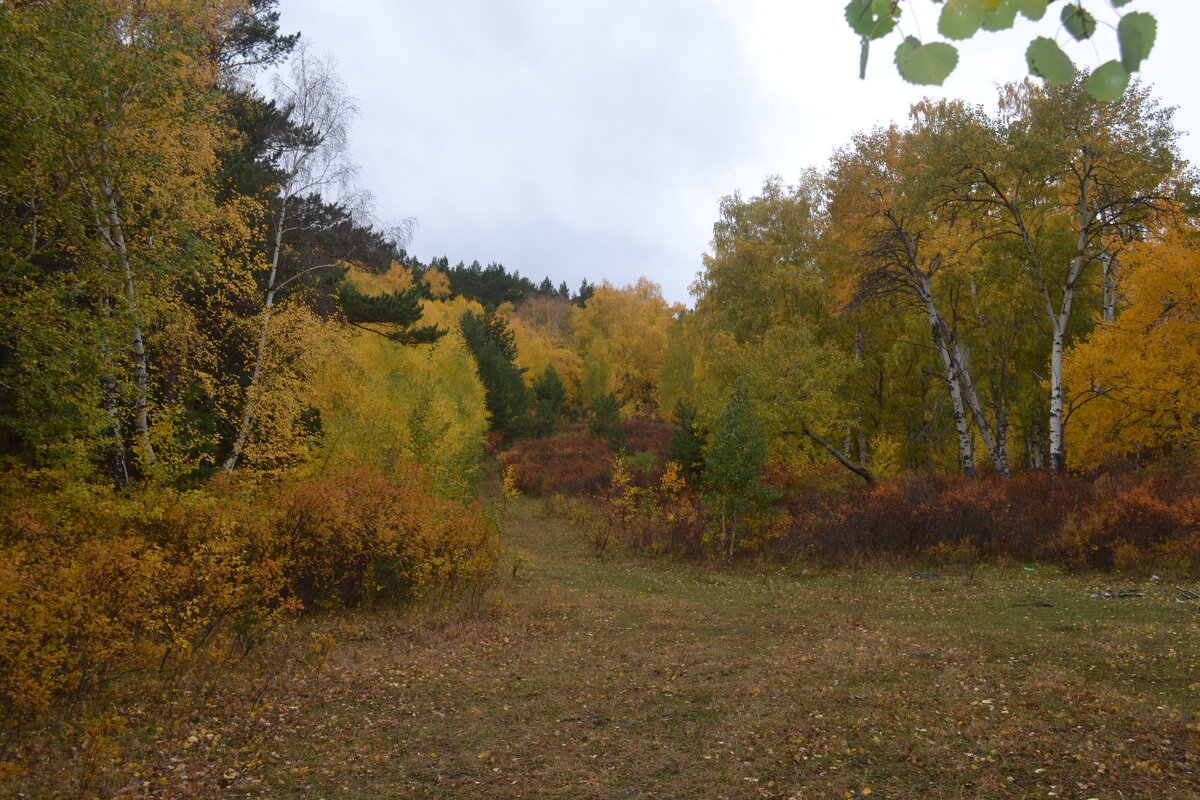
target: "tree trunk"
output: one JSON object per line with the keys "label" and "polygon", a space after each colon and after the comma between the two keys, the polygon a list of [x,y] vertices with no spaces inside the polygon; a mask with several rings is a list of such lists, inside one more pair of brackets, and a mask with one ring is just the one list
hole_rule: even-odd
{"label": "tree trunk", "polygon": [[[965,364],[961,352],[955,344],[951,352],[962,386],[963,399],[972,413],[998,476],[1007,479],[1011,476],[1004,439],[1000,436],[993,437],[991,427],[988,423],[978,399],[971,375]],[[997,429],[1001,424],[1001,420],[997,418]]]}
{"label": "tree trunk", "polygon": [[134,375],[137,392],[134,404],[134,422],[138,435],[142,458],[151,470],[157,467],[158,461],[151,442],[148,419],[149,373],[144,341],[137,301],[135,283],[118,210],[118,198],[106,176],[101,179],[100,186],[105,202],[105,209],[108,220],[108,236],[121,268],[125,297],[130,309],[133,329],[132,337],[133,347]]}
{"label": "tree trunk", "polygon": [[[101,380],[104,393],[103,407],[110,420],[110,433],[112,441],[109,459],[110,470],[116,487],[123,490],[129,483],[129,476],[121,427],[119,403],[116,390],[117,384],[115,374],[109,369]],[[108,349],[104,346],[103,350],[107,359]]]}
{"label": "tree trunk", "polygon": [[964,405],[962,389],[955,357],[951,353],[952,343],[947,341],[948,329],[933,302],[930,285],[927,277],[921,276],[918,286],[919,295],[925,308],[933,342],[941,360],[944,374],[950,393],[958,443],[960,468],[964,475],[972,479],[976,477],[973,448],[966,411]]}
{"label": "tree trunk", "polygon": [[1049,467],[1052,471],[1061,472],[1065,467],[1064,429],[1063,425],[1064,387],[1062,375],[1065,319],[1059,318],[1054,320],[1054,329],[1052,337],[1050,380],[1050,396],[1048,420],[1049,440]]}
{"label": "tree trunk", "polygon": [[845,468],[858,475],[868,483],[875,483],[875,477],[867,467],[850,459],[848,454],[842,452],[826,440],[810,431],[807,427],[801,427],[800,432],[833,455]]}
{"label": "tree trunk", "polygon": [[268,342],[269,328],[274,304],[278,271],[288,199],[286,195],[281,201],[280,213],[275,232],[271,265],[269,273],[259,338],[256,349],[255,358],[246,392],[242,415],[237,434],[229,454],[221,466],[224,471],[231,471],[235,468],[253,427],[257,410],[257,394]]}
{"label": "tree trunk", "polygon": [[1105,255],[1102,260],[1103,282],[1103,298],[1102,319],[1108,325],[1114,322],[1118,295],[1117,286],[1117,268],[1116,257],[1112,255]]}

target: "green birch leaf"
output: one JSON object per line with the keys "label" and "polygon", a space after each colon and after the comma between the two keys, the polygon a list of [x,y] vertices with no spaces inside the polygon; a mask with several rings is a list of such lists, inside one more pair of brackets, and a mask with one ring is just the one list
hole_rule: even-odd
{"label": "green birch leaf", "polygon": [[985,3],[986,11],[982,26],[985,30],[993,32],[1008,29],[1013,27],[1019,6],[1019,0],[1001,0],[997,3]]}
{"label": "green birch leaf", "polygon": [[1131,73],[1138,70],[1142,61],[1149,55],[1156,38],[1157,23],[1153,15],[1143,12],[1133,12],[1122,17],[1118,27],[1118,34],[1121,56],[1121,62],[1125,70]]}
{"label": "green birch leaf", "polygon": [[1077,40],[1085,40],[1091,37],[1096,31],[1096,21],[1094,16],[1080,5],[1069,4],[1063,8],[1061,16],[1062,23],[1069,33]]}
{"label": "green birch leaf", "polygon": [[876,0],[850,0],[845,9],[845,17],[851,28],[858,34],[869,39],[878,39],[890,33],[894,28],[899,14],[892,15],[892,7],[890,3],[883,3]]}
{"label": "green birch leaf", "polygon": [[973,36],[983,24],[986,13],[982,0],[947,0],[939,18],[938,28],[940,33],[948,38],[959,40],[967,39]]}
{"label": "green birch leaf", "polygon": [[1127,87],[1130,80],[1130,74],[1118,60],[1110,60],[1096,69],[1087,80],[1086,87],[1089,94],[1096,99],[1104,101],[1111,101],[1119,99]]}
{"label": "green birch leaf", "polygon": [[1071,60],[1055,41],[1046,37],[1038,37],[1032,41],[1027,49],[1026,58],[1030,73],[1043,78],[1053,85],[1062,85],[1070,82],[1076,74],[1076,68]]}
{"label": "green birch leaf", "polygon": [[1021,13],[1030,20],[1039,21],[1042,19],[1046,12],[1049,0],[1018,0]]}
{"label": "green birch leaf", "polygon": [[1111,0],[1112,4],[1115,8],[1119,8],[1127,4],[1133,0]]}
{"label": "green birch leaf", "polygon": [[923,45],[917,38],[909,36],[897,48],[895,54],[895,62],[901,76],[910,83],[922,85],[941,85],[957,64],[958,56],[956,48],[950,44],[938,42]]}

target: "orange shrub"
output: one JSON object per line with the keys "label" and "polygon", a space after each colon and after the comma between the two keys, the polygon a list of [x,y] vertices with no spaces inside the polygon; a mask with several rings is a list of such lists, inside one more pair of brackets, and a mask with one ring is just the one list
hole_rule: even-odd
{"label": "orange shrub", "polygon": [[[154,673],[183,667],[220,626],[248,638],[276,619],[281,584],[268,565],[248,564],[242,547],[223,530],[206,527],[212,517],[200,511],[214,499],[171,492],[150,493],[138,499],[115,498],[103,487],[77,487],[40,496],[0,510],[0,699],[7,722],[16,723],[62,699],[77,698],[119,676]],[[182,504],[190,513],[176,513]]]}
{"label": "orange shrub", "polygon": [[317,478],[300,481],[286,488],[277,501],[278,513],[271,525],[265,555],[279,562],[287,579],[287,592],[306,606],[353,606],[360,604],[409,600],[431,585],[462,585],[487,578],[499,550],[499,539],[478,501],[466,506],[434,495],[431,483],[416,467],[406,466],[394,480],[369,467],[351,467]]}
{"label": "orange shrub", "polygon": [[1192,483],[1177,476],[1151,478],[1140,482],[1107,480],[1099,486],[1101,497],[1097,505],[1077,515],[1060,538],[1059,548],[1072,566],[1078,567],[1132,571],[1157,567],[1172,567],[1200,574],[1200,500]]}
{"label": "orange shrub", "polygon": [[210,485],[211,492],[159,490],[122,498],[103,486],[71,484],[0,495],[0,719],[13,726],[62,701],[81,698],[117,678],[161,676],[191,668],[199,658],[222,660],[245,650],[283,618],[306,606],[342,606],[408,599],[433,586],[478,585],[490,575],[499,547],[497,535],[478,501],[466,506],[434,496],[429,480],[414,467],[406,467],[390,478],[373,469],[353,468],[289,483],[281,489],[238,496],[238,485]]}

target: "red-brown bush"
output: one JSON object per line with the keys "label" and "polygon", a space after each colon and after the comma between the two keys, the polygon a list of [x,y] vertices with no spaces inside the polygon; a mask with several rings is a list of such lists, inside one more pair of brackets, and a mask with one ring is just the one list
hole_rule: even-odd
{"label": "red-brown bush", "polygon": [[653,453],[656,458],[661,460],[672,438],[673,429],[671,424],[661,419],[650,417],[641,417],[626,421],[622,425],[625,438],[625,451],[630,454],[648,452]]}
{"label": "red-brown bush", "polygon": [[598,493],[608,489],[614,455],[603,441],[581,432],[573,432],[552,437],[522,440],[500,456],[502,468],[511,468],[517,487],[523,494],[536,495],[562,494],[568,496],[578,496]]}
{"label": "red-brown bush", "polygon": [[1076,516],[1059,537],[1059,549],[1073,566],[1128,571],[1163,566],[1183,569],[1200,574],[1200,499],[1192,482],[1179,475],[1154,477],[1138,482],[1128,479],[1098,481],[1099,503]]}
{"label": "red-brown bush", "polygon": [[1091,502],[1092,492],[1088,482],[1079,478],[1028,472],[1008,481],[988,477],[973,482],[957,476],[909,476],[831,496],[810,499],[807,503],[787,509],[793,521],[779,543],[782,557],[802,555],[821,560],[846,561],[872,554],[906,557],[920,556],[936,548],[967,544],[983,557],[1003,556],[1025,560],[1035,559],[1044,545],[1053,541],[1063,524],[1075,511]]}
{"label": "red-brown bush", "polygon": [[[1024,561],[1044,560],[1072,568],[1135,570],[1174,568],[1200,574],[1200,500],[1193,482],[1185,475],[1089,479],[1032,471],[1004,481],[991,476],[973,481],[955,476],[910,475],[870,486],[852,485],[827,477],[798,481],[776,467],[766,476],[772,487],[780,491],[782,520],[740,543],[741,552],[782,561],[801,559],[843,564],[876,559],[954,561],[1006,558]],[[689,555],[697,554],[696,524],[682,527],[662,523],[652,514],[642,513],[627,524],[623,539],[632,546]],[[613,505],[612,497],[597,498],[602,509]]]}

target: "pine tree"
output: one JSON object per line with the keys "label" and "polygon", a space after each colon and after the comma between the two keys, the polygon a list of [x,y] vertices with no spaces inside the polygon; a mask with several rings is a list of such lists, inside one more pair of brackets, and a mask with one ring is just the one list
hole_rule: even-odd
{"label": "pine tree", "polygon": [[486,404],[491,421],[491,428],[509,441],[525,434],[530,426],[528,398],[520,369],[515,365],[516,353],[515,340],[504,319],[493,312],[487,312],[481,317],[469,312],[461,317],[461,329],[467,346],[475,360],[481,381],[485,388]]}
{"label": "pine tree", "polygon": [[349,324],[404,344],[425,344],[434,342],[446,333],[435,326],[418,326],[422,313],[417,291],[395,292],[374,296],[364,294],[350,283],[343,283],[337,291],[346,320]]}
{"label": "pine tree", "polygon": [[566,389],[553,365],[549,365],[535,383],[533,387],[534,408],[536,416],[535,429],[538,436],[545,436],[552,434],[564,415],[566,409],[567,397]]}
{"label": "pine tree", "polygon": [[589,424],[590,433],[594,436],[605,440],[613,451],[620,451],[625,445],[624,433],[619,414],[619,403],[615,394],[608,392],[598,396],[592,404],[592,417]]}
{"label": "pine tree", "polygon": [[697,413],[695,408],[681,401],[675,407],[673,415],[674,424],[672,436],[666,452],[667,459],[678,464],[688,482],[694,484],[699,482],[704,472],[705,460],[704,449],[708,438],[697,426],[696,417]]}

